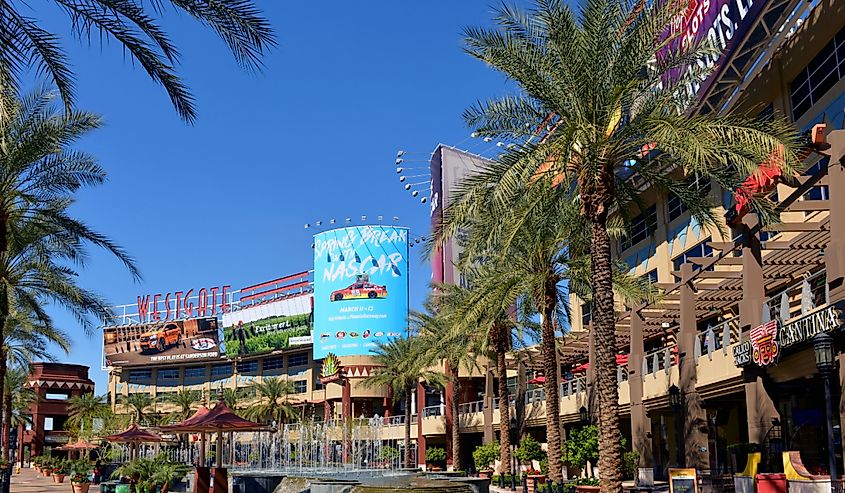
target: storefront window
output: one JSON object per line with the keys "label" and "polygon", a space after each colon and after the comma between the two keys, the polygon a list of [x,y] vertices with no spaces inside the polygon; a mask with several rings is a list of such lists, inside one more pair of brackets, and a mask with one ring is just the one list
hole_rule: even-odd
{"label": "storefront window", "polygon": [[288,356],[288,367],[292,367],[307,366],[308,362],[308,355],[305,353],[299,353],[301,354],[296,354]]}
{"label": "storefront window", "polygon": [[[790,84],[790,94],[794,120],[798,120],[830,90],[837,82],[845,76],[845,28],[843,28],[810,62],[796,77]],[[839,108],[836,114],[841,114],[843,108]]]}

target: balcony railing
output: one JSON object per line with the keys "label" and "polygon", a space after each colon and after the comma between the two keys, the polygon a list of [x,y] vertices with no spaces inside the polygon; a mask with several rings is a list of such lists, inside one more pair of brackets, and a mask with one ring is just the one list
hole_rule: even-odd
{"label": "balcony railing", "polygon": [[443,406],[439,405],[434,406],[428,406],[423,409],[423,417],[443,416]]}
{"label": "balcony railing", "polygon": [[384,426],[399,426],[404,425],[405,421],[405,417],[403,413],[403,415],[399,415],[388,417],[382,418],[383,420]]}
{"label": "balcony railing", "polygon": [[459,414],[467,414],[478,413],[483,411],[484,403],[483,399],[476,401],[466,403],[459,404],[458,409]]}
{"label": "balcony railing", "polygon": [[801,315],[818,307],[828,304],[830,300],[825,270],[821,270],[808,276],[778,292],[768,299],[765,304],[771,320],[779,319],[784,322]]}
{"label": "balcony railing", "polygon": [[642,366],[642,376],[653,375],[655,376],[661,371],[669,374],[671,366],[677,365],[677,357],[676,346],[674,343],[670,345],[650,352],[644,355]]}

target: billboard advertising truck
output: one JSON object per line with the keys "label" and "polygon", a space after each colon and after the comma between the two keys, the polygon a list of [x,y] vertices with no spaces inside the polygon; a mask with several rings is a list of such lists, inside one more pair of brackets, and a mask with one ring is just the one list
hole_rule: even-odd
{"label": "billboard advertising truck", "polygon": [[181,320],[160,321],[108,327],[103,328],[105,360],[107,366],[128,366],[215,359],[220,358],[218,326],[216,317]]}
{"label": "billboard advertising truck", "polygon": [[285,348],[300,343],[310,343],[310,334],[313,326],[312,303],[312,293],[291,295],[272,301],[259,303],[242,309],[224,313],[222,319],[226,356],[233,358],[238,356],[268,352]]}
{"label": "billboard advertising truck", "polygon": [[408,229],[394,226],[353,226],[323,232],[314,236],[314,359],[322,359],[330,352],[338,356],[367,354],[380,342],[405,335],[407,331],[408,303]]}

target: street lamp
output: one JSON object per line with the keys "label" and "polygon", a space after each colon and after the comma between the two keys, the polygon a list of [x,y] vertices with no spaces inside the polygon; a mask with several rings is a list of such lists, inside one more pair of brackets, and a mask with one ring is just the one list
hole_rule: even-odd
{"label": "street lamp", "polygon": [[682,437],[681,412],[683,397],[679,388],[673,384],[668,388],[668,395],[669,403],[673,411],[675,426],[675,432],[676,460],[678,467],[684,467]]}
{"label": "street lamp", "polygon": [[580,422],[584,425],[586,425],[590,423],[590,418],[589,413],[586,407],[582,406],[579,410],[579,414]]}
{"label": "street lamp", "polygon": [[825,395],[825,405],[828,447],[828,456],[831,481],[837,480],[836,462],[834,446],[834,439],[832,419],[832,404],[830,384],[830,378],[835,368],[834,352],[833,347],[833,338],[828,334],[824,332],[819,332],[813,339],[816,366],[822,378]]}

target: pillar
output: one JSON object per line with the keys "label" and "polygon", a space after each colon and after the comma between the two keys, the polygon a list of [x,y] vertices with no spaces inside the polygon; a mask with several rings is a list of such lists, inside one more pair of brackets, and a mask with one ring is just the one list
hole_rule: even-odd
{"label": "pillar", "polygon": [[343,463],[347,463],[351,450],[351,440],[350,438],[352,422],[351,387],[350,379],[344,378],[342,382],[342,396],[343,436],[342,459]]}
{"label": "pillar", "polygon": [[453,376],[457,379],[457,375],[453,375],[449,367],[449,365],[444,365],[447,382],[445,388],[445,399],[441,391],[441,407],[445,400],[445,408],[443,414],[445,418],[446,444],[446,460],[447,470],[451,470],[454,463],[453,440],[452,433],[458,431],[453,428],[453,423],[457,426],[456,418],[452,412],[454,390],[455,384],[453,381]]}
{"label": "pillar", "polygon": [[[744,242],[742,249],[742,299],[740,303],[740,320],[742,332],[742,340],[748,340],[750,329],[760,325],[765,301],[765,281],[763,275],[760,240],[758,236],[750,234],[749,229],[757,220],[755,215],[749,214],[743,220],[744,224],[740,227],[743,234]],[[772,419],[780,418],[775,405],[765,388],[760,371],[749,366],[743,370],[749,443],[761,444],[766,434],[771,427]]]}
{"label": "pillar", "polygon": [[693,277],[693,267],[691,263],[684,263],[681,268],[681,275],[684,282],[680,287],[680,327],[678,340],[679,354],[679,386],[683,396],[683,415],[685,454],[686,467],[694,468],[702,472],[709,473],[708,430],[707,418],[701,397],[696,388],[697,378],[697,364],[694,347],[698,343],[695,301],[695,295],[691,283],[687,281]]}
{"label": "pillar", "polygon": [[418,466],[425,469],[426,443],[425,437],[423,433],[423,416],[425,405],[425,386],[421,381],[417,385],[416,399],[417,411],[417,430],[418,434],[417,439],[417,454]]}
{"label": "pillar", "polygon": [[639,455],[637,486],[654,486],[653,457],[650,420],[647,414],[643,401],[643,384],[642,365],[644,354],[644,341],[643,328],[644,322],[641,314],[636,310],[632,310],[630,316],[630,345],[628,363],[628,378],[631,407],[631,425],[632,447]]}
{"label": "pillar", "polygon": [[595,352],[595,344],[594,333],[592,329],[592,322],[588,327],[588,367],[586,372],[587,386],[586,392],[587,400],[587,409],[591,416],[593,422],[598,422],[598,407],[596,387]]}
{"label": "pillar", "polygon": [[493,420],[494,411],[493,407],[494,393],[494,382],[493,369],[491,368],[488,359],[488,363],[485,367],[485,379],[483,405],[483,418],[484,422],[483,431],[483,443],[486,444],[492,443],[495,439]]}
{"label": "pillar", "polygon": [[526,366],[524,359],[517,353],[517,393],[515,402],[516,422],[517,426],[516,435],[516,441],[513,445],[518,445],[524,434],[526,423],[526,399],[527,389]]}

